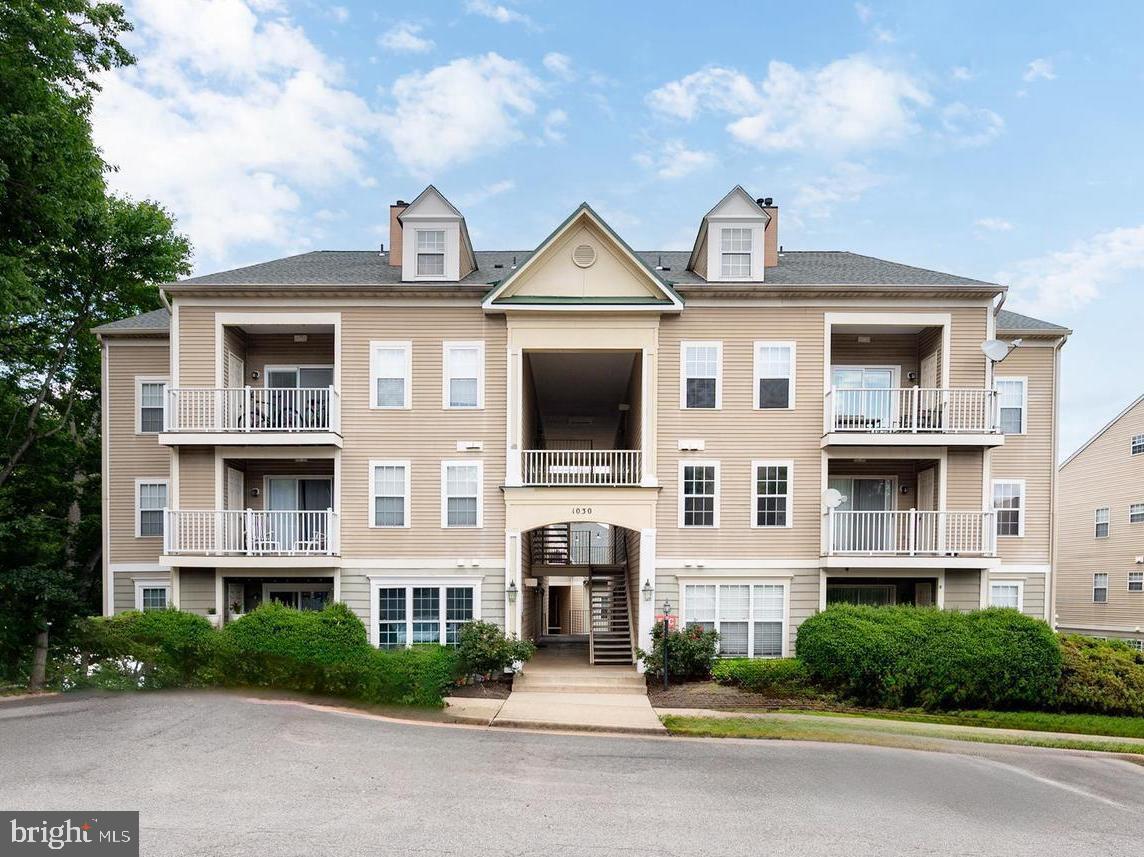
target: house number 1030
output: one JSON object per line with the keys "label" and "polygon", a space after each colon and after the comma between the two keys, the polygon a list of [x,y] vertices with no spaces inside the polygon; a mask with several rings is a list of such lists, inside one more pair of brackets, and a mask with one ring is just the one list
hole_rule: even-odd
{"label": "house number 1030", "polygon": [[591,515],[593,510],[592,511],[592,507],[572,507],[572,515],[582,516]]}

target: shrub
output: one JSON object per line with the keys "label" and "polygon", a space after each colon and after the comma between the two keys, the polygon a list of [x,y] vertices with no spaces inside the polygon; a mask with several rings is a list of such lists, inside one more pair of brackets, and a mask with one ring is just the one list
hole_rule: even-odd
{"label": "shrub", "polygon": [[467,675],[490,676],[501,672],[515,663],[529,660],[535,652],[535,647],[531,642],[507,637],[499,627],[493,624],[479,621],[464,623],[459,631],[458,652],[461,670]]}
{"label": "shrub", "polygon": [[815,689],[805,665],[797,658],[761,659],[722,659],[715,662],[712,672],[716,682],[725,685],[740,687],[747,691],[778,696],[805,696],[815,694]]}
{"label": "shrub", "polygon": [[1061,674],[1061,653],[1055,637],[1046,624],[1013,610],[989,609],[966,614],[913,607],[860,607],[837,604],[803,622],[798,631],[798,653],[813,679],[864,705],[891,708],[920,706],[929,709],[985,708],[1000,709],[1053,707]]}
{"label": "shrub", "polygon": [[407,649],[385,650],[372,650],[365,662],[361,688],[358,695],[364,701],[381,704],[397,704],[427,706],[440,706],[447,689],[455,683],[458,674],[459,659],[456,651],[449,647],[434,645],[420,645]]}
{"label": "shrub", "polygon": [[206,681],[205,674],[215,653],[213,628],[205,618],[173,609],[143,612],[131,611],[111,617],[96,617],[84,620],[76,626],[75,639],[78,650],[75,673],[65,678],[65,686],[98,686],[110,689],[142,688],[153,689],[200,684]]}
{"label": "shrub", "polygon": [[1059,697],[1060,708],[1071,711],[1119,715],[1144,716],[1144,654],[1119,641],[1103,640],[1077,635],[1063,635],[1060,640],[1063,660]]}
{"label": "shrub", "polygon": [[[683,629],[671,630],[668,635],[667,646],[669,678],[678,679],[705,679],[709,677],[717,655],[718,634],[713,630],[704,631],[700,625],[690,625]],[[652,630],[653,647],[650,653],[639,650],[638,654],[643,660],[647,674],[654,677],[663,677],[664,636],[662,623],[656,623]]]}

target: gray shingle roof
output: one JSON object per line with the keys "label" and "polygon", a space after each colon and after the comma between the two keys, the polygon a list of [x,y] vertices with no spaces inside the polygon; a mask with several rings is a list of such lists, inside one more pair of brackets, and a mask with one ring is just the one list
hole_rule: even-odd
{"label": "gray shingle roof", "polygon": [[997,329],[1016,331],[1058,331],[1065,334],[1070,330],[1063,326],[1037,319],[1010,311],[1002,309],[997,315],[996,324]]}
{"label": "gray shingle roof", "polygon": [[135,316],[115,321],[93,328],[93,332],[97,334],[155,334],[169,331],[170,323],[170,314],[166,307]]}
{"label": "gray shingle roof", "polygon": [[[401,268],[388,264],[388,254],[371,251],[314,251],[309,253],[183,280],[180,285],[228,286],[259,285],[325,285],[336,286],[365,285],[400,285]],[[779,265],[766,270],[766,285],[901,285],[968,286],[993,285],[987,282],[841,251],[785,251],[781,256]],[[459,282],[465,284],[492,285],[511,273],[513,263],[523,264],[533,250],[476,251],[477,269]],[[636,251],[651,268],[664,267],[658,272],[669,283],[684,286],[705,284],[703,279],[686,268],[690,251]]]}

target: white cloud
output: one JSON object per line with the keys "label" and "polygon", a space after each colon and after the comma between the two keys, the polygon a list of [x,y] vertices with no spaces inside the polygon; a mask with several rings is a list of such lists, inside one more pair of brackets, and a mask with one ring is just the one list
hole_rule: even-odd
{"label": "white cloud", "polygon": [[468,13],[482,16],[502,24],[517,23],[529,26],[533,25],[532,20],[526,15],[505,5],[493,3],[489,0],[466,0],[465,8]]}
{"label": "white cloud", "polygon": [[471,159],[479,154],[500,148],[523,137],[518,121],[536,113],[536,99],[544,89],[540,80],[522,64],[492,52],[482,56],[457,59],[423,73],[413,72],[398,78],[392,88],[394,107],[381,117],[383,132],[390,143],[399,162],[416,174],[425,175]]}
{"label": "white cloud", "polygon": [[1005,124],[1003,118],[993,111],[985,108],[972,108],[962,103],[953,103],[942,109],[941,116],[942,124],[948,137],[958,146],[978,146],[987,144],[1001,134]]}
{"label": "white cloud", "polygon": [[963,81],[970,81],[975,77],[969,68],[962,66],[957,66],[952,68],[950,74],[954,80]]}
{"label": "white cloud", "polygon": [[711,166],[716,162],[713,154],[705,151],[689,149],[682,140],[668,140],[657,151],[641,153],[635,156],[636,162],[645,168],[654,171],[658,177],[666,179],[681,178]]}
{"label": "white cloud", "polygon": [[121,168],[108,179],[117,191],[160,200],[172,210],[195,245],[199,262],[223,263],[234,249],[245,244],[266,243],[285,248],[304,243],[312,222],[302,213],[303,194],[368,180],[364,159],[377,128],[376,118],[364,101],[340,83],[340,70],[284,15],[281,5],[267,0],[133,0],[128,13],[138,26],[129,43],[140,64],[104,74],[93,117],[95,138],[108,160]]}
{"label": "white cloud", "polygon": [[908,74],[859,55],[837,60],[821,68],[802,71],[782,61],[770,61],[766,78],[757,84],[737,70],[714,67],[704,69],[652,91],[647,98],[654,110],[689,121],[703,111],[730,114],[733,118],[726,128],[737,141],[760,150],[775,151],[814,149],[839,150],[872,148],[894,144],[917,131],[916,111],[931,104],[931,95]]}
{"label": "white cloud", "polygon": [[575,78],[575,73],[573,70],[571,58],[564,54],[557,52],[550,52],[545,55],[542,61],[545,68],[562,79],[568,81]]}
{"label": "white cloud", "polygon": [[1023,80],[1027,82],[1031,82],[1039,80],[1052,80],[1056,78],[1053,63],[1050,59],[1044,58],[1036,58],[1028,63],[1026,70],[1023,75]]}
{"label": "white cloud", "polygon": [[1098,234],[1067,249],[1018,263],[1011,270],[1000,272],[997,276],[999,282],[1010,284],[1010,297],[1014,303],[1028,308],[1035,313],[1066,313],[1079,308],[1101,297],[1108,289],[1127,284],[1129,274],[1135,281],[1144,270],[1144,225],[1132,227],[1122,227]]}
{"label": "white cloud", "polygon": [[835,207],[841,204],[857,202],[868,191],[882,184],[885,179],[859,163],[842,162],[836,165],[829,175],[804,183],[797,188],[792,204],[794,214],[800,217],[823,218],[831,216]]}
{"label": "white cloud", "polygon": [[350,12],[348,8],[344,6],[332,6],[329,11],[330,14],[337,23],[346,23],[350,17]]}
{"label": "white cloud", "polygon": [[1002,218],[994,217],[979,218],[975,222],[975,226],[987,231],[996,232],[1006,232],[1013,231],[1014,227],[1012,223]]}
{"label": "white cloud", "polygon": [[516,186],[515,181],[507,179],[487,184],[473,191],[456,196],[457,205],[462,209],[479,205],[495,197],[514,190]]}
{"label": "white cloud", "polygon": [[548,112],[544,120],[543,129],[544,136],[549,140],[553,142],[562,142],[565,136],[563,129],[568,120],[568,115],[563,109],[553,109]]}
{"label": "white cloud", "polygon": [[426,53],[436,46],[433,40],[419,35],[423,28],[420,24],[408,22],[398,22],[381,36],[378,41],[380,46],[395,53]]}

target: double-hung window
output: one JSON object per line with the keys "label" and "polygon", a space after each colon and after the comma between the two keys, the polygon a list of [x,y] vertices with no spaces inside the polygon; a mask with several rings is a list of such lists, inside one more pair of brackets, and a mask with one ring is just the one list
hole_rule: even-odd
{"label": "double-hung window", "polygon": [[1127,590],[1130,592],[1144,592],[1144,571],[1129,571],[1127,577]]}
{"label": "double-hung window", "polygon": [[1000,425],[1003,434],[1025,434],[1027,427],[1026,421],[1027,405],[1027,379],[1023,377],[997,377],[995,382],[998,398]]}
{"label": "double-hung window", "polygon": [[1095,510],[1095,523],[1094,534],[1095,538],[1108,538],[1110,529],[1110,520],[1111,516],[1109,507],[1102,507]]}
{"label": "double-hung window", "polygon": [[721,232],[721,277],[725,279],[742,279],[751,277],[751,234],[752,230],[748,227],[722,227]]}
{"label": "double-hung window", "polygon": [[370,516],[370,526],[376,528],[406,528],[410,526],[410,465],[408,461],[371,461],[369,486],[371,499]]}
{"label": "double-hung window", "polygon": [[479,409],[483,407],[484,381],[484,341],[472,342],[445,342],[443,353],[443,377],[442,406],[447,409]]}
{"label": "double-hung window", "polygon": [[990,607],[996,607],[1008,608],[1022,610],[1022,584],[1017,581],[1010,582],[990,582]]}
{"label": "double-hung window", "polygon": [[721,404],[722,344],[719,340],[708,342],[684,342],[681,346],[681,408],[690,409],[719,409]]}
{"label": "double-hung window", "polygon": [[1106,603],[1108,598],[1109,577],[1108,573],[1093,573],[1093,603]]}
{"label": "double-hung window", "polygon": [[442,528],[476,528],[481,526],[481,517],[482,463],[477,461],[444,461],[442,465]]}
{"label": "double-hung window", "polygon": [[752,465],[752,478],[754,494],[754,506],[752,520],[752,527],[790,527],[792,523],[791,512],[793,463],[789,461],[754,461]]}
{"label": "double-hung window", "polygon": [[685,626],[697,625],[706,630],[716,630],[719,634],[719,655],[723,657],[783,657],[786,629],[786,583],[764,583],[748,580],[734,583],[705,583],[685,584],[683,588],[683,617]]}
{"label": "double-hung window", "polygon": [[791,342],[754,342],[754,365],[755,395],[754,408],[759,409],[792,409],[794,405],[794,392],[795,344]]}
{"label": "double-hung window", "polygon": [[135,609],[140,611],[163,610],[168,607],[170,599],[170,584],[164,580],[137,580],[135,582]]}
{"label": "double-hung window", "polygon": [[1132,455],[1144,454],[1144,434],[1140,434],[1132,437],[1130,447],[1130,451]]}
{"label": "double-hung window", "polygon": [[371,345],[370,371],[371,375],[371,407],[381,409],[409,409],[411,405],[412,373],[412,344],[408,341],[373,341]]}
{"label": "double-hung window", "polygon": [[1129,523],[1144,523],[1144,503],[1136,503],[1129,506]]}
{"label": "double-hung window", "polygon": [[380,648],[391,649],[417,644],[437,644],[456,645],[462,625],[479,618],[479,582],[470,579],[439,582],[429,579],[407,581],[378,579],[373,582],[372,589],[374,641]]}
{"label": "double-hung window", "polygon": [[158,433],[164,431],[164,402],[166,387],[166,379],[153,378],[136,378],[137,404],[138,409],[137,420],[137,433]]}
{"label": "double-hung window", "polygon": [[416,270],[417,276],[435,277],[443,277],[445,273],[444,265],[445,255],[445,231],[434,229],[418,229],[416,233]]}
{"label": "double-hung window", "polygon": [[719,523],[719,466],[717,462],[684,462],[680,463],[680,492],[679,527],[699,527],[716,528]]}
{"label": "double-hung window", "polygon": [[168,480],[141,479],[136,481],[136,537],[163,537],[164,531],[163,510],[168,504]]}
{"label": "double-hung window", "polygon": [[993,480],[993,505],[996,515],[997,536],[1024,536],[1025,484],[1023,480]]}

